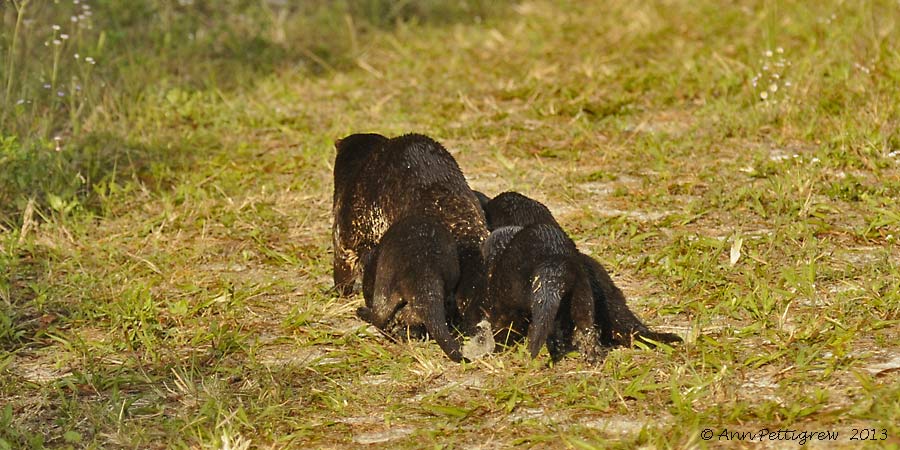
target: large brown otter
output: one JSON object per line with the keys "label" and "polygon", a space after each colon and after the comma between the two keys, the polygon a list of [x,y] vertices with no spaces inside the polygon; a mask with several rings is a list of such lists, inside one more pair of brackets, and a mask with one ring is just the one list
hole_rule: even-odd
{"label": "large brown otter", "polygon": [[[361,262],[375,248],[388,228],[409,215],[431,215],[449,230],[456,242],[460,270],[459,283],[455,286],[456,302],[446,313],[451,323],[458,323],[467,308],[480,293],[485,271],[480,251],[480,244],[488,234],[484,215],[478,199],[468,185],[457,163],[441,144],[424,135],[409,134],[389,139],[377,134],[353,134],[335,142],[337,153],[334,167],[333,228],[334,261],[333,272],[335,288],[343,295],[351,295],[361,274]],[[474,326],[476,315],[472,313]]]}

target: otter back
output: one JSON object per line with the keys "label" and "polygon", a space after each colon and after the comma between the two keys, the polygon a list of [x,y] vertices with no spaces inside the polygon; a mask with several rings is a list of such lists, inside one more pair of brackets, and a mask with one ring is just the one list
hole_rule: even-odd
{"label": "otter back", "polygon": [[411,134],[389,139],[379,135],[349,135],[336,143],[337,153],[334,170],[333,240],[334,248],[334,286],[344,295],[351,294],[360,273],[360,261],[375,247],[389,227],[404,217],[418,214],[431,215],[441,222],[452,234],[458,247],[462,273],[457,298],[457,310],[451,315],[456,316],[459,308],[464,308],[477,293],[484,270],[479,250],[480,243],[488,234],[483,212],[478,199],[468,185],[456,161],[440,144],[427,136]]}

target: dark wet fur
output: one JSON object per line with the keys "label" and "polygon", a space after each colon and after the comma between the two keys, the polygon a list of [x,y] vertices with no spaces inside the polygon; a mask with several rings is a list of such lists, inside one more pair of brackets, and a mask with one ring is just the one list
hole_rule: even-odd
{"label": "dark wet fur", "polygon": [[582,266],[589,275],[594,296],[596,309],[595,314],[597,318],[600,330],[601,342],[606,345],[621,346],[631,346],[636,340],[653,347],[653,341],[665,343],[677,343],[683,341],[681,337],[672,333],[663,333],[653,331],[648,327],[628,308],[624,294],[614,283],[608,273],[602,265],[588,255],[580,254]]}
{"label": "dark wet fur", "polygon": [[459,258],[460,276],[456,291],[456,302],[447,313],[452,322],[459,322],[473,298],[480,296],[485,272],[480,252],[480,244],[488,233],[479,199],[469,187],[456,161],[440,144],[427,136],[410,134],[389,139],[375,134],[353,134],[335,143],[337,154],[334,167],[333,230],[334,259],[333,271],[335,288],[343,295],[351,295],[360,277],[362,261],[371,260],[371,253],[389,227],[404,217],[412,215],[431,215],[446,227],[454,237]]}
{"label": "dark wet fur", "polygon": [[366,306],[358,309],[357,314],[361,319],[371,323],[389,335],[401,339],[407,336],[422,337],[426,331],[453,361],[461,361],[460,344],[449,328],[447,310],[454,308],[453,290],[458,283],[460,272],[455,239],[439,219],[428,216],[410,216],[392,225],[384,235],[365,265],[363,277],[363,290]]}
{"label": "dark wet fur", "polygon": [[[623,293],[615,285],[607,272],[598,261],[576,250],[576,257],[580,270],[588,277],[593,299],[593,311],[591,315],[595,324],[595,329],[601,344],[609,346],[621,345],[632,346],[635,340],[652,345],[648,340],[667,343],[682,342],[681,338],[675,334],[654,332],[641,322],[627,306]],[[546,206],[521,194],[513,192],[505,192],[490,200],[484,208],[490,230],[502,231],[503,227],[516,226],[523,227],[540,224],[557,228],[563,235],[565,234]],[[559,327],[561,332],[551,337],[548,346],[556,346],[562,351],[568,346],[575,346],[572,342],[581,338],[566,336],[567,327]],[[566,310],[563,310],[557,319],[566,322],[574,322],[578,317],[565,317]],[[495,238],[492,233],[490,240]]]}
{"label": "dark wet fur", "polygon": [[484,209],[490,201],[490,197],[479,191],[473,190],[473,192],[476,196],[482,209]]}
{"label": "dark wet fur", "polygon": [[483,204],[488,227],[492,231],[498,228],[508,226],[525,226],[533,224],[549,224],[561,227],[546,206],[517,192],[504,192]]}
{"label": "dark wet fur", "polygon": [[488,291],[484,308],[498,342],[507,343],[526,337],[529,352],[534,358],[545,344],[554,360],[561,358],[568,350],[576,349],[592,361],[601,358],[605,352],[600,343],[596,328],[594,298],[588,274],[584,270],[574,243],[558,227],[547,224],[533,224],[525,227],[502,227],[494,231],[482,247],[483,255],[488,264]]}

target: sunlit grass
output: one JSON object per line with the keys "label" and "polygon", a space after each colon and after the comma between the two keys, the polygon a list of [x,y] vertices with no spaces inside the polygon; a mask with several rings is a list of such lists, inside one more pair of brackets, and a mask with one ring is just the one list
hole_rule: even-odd
{"label": "sunlit grass", "polygon": [[[852,428],[884,429],[890,438],[870,445],[897,444],[900,288],[898,258],[900,175],[898,13],[895,1],[776,4],[772,2],[526,2],[500,7],[481,2],[410,2],[395,10],[377,1],[281,8],[278,2],[230,2],[218,9],[201,2],[136,2],[130,8],[91,3],[90,27],[71,29],[70,13],[45,2],[28,2],[34,13],[10,52],[17,15],[10,1],[3,5],[2,52],[4,93],[0,169],[0,448],[83,447],[197,448],[344,447],[371,443],[401,448],[523,445],[578,448],[679,448],[723,444],[700,439],[700,430],[838,430],[847,446]],[[686,343],[669,349],[617,349],[593,367],[575,356],[551,366],[546,354],[533,361],[520,346],[463,366],[449,362],[433,343],[389,341],[353,316],[362,299],[337,299],[331,288],[330,206],[333,139],[354,131],[425,132],[453,151],[473,187],[491,195],[513,188],[547,203],[582,250],[604,262],[638,314],[654,327],[684,335]],[[82,82],[82,96],[51,96],[42,83],[70,88],[74,75]]]}

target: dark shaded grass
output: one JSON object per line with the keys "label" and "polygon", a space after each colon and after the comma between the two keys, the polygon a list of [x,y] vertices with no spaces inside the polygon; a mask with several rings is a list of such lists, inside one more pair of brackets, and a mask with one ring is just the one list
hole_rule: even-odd
{"label": "dark shaded grass", "polygon": [[[76,203],[97,214],[95,185],[135,178],[151,189],[172,183],[165,173],[182,171],[187,163],[210,156],[182,150],[189,147],[221,148],[214,134],[204,135],[205,142],[195,142],[189,137],[159,129],[161,117],[146,117],[154,122],[144,122],[143,100],[161,95],[172,107],[171,111],[153,111],[168,116],[174,114],[183,119],[167,126],[205,128],[219,124],[209,121],[217,119],[193,108],[200,96],[220,98],[235,90],[249,90],[262,78],[287,70],[309,76],[331,75],[356,67],[357,58],[366,52],[371,36],[412,22],[436,26],[472,22],[503,11],[505,6],[479,1],[384,2],[379,0],[287,3],[283,5],[261,1],[193,2],[185,3],[151,0],[130,2],[23,3],[24,15],[15,50],[11,51],[19,10],[10,1],[2,4],[3,33],[0,37],[0,53],[13,56],[0,65],[0,81],[12,80],[9,99],[3,88],[0,158],[0,222],[21,227],[21,213],[32,198],[42,210]],[[86,63],[88,56],[98,63]]]}

